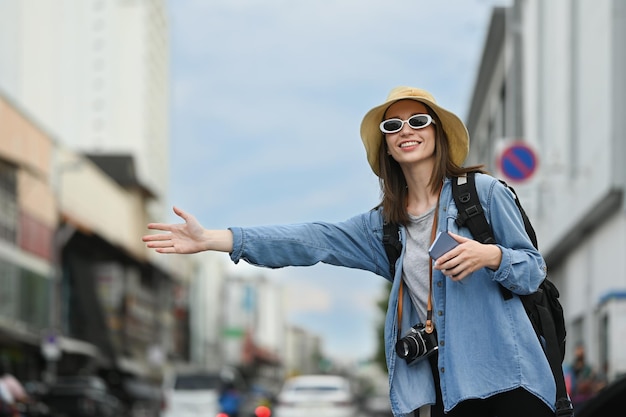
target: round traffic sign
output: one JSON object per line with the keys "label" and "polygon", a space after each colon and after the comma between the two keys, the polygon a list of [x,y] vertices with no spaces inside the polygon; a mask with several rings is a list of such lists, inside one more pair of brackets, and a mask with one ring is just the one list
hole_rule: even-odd
{"label": "round traffic sign", "polygon": [[504,149],[499,158],[499,167],[501,172],[508,180],[515,181],[523,181],[528,179],[535,173],[537,166],[537,157],[535,151],[527,144],[523,142],[516,142]]}

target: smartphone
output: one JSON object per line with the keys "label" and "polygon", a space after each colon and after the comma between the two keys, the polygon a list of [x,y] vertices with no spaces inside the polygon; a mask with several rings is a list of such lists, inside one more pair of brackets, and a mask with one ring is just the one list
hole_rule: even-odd
{"label": "smartphone", "polygon": [[429,254],[432,259],[436,260],[444,254],[455,247],[459,244],[453,237],[449,235],[447,231],[439,231],[434,241],[429,249]]}

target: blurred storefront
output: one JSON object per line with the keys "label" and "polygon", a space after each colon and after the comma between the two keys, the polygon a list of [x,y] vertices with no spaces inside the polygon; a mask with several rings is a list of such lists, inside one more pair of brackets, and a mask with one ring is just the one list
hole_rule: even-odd
{"label": "blurred storefront", "polygon": [[0,94],[0,205],[3,213],[0,224],[0,363],[22,381],[52,381],[60,375],[97,375],[105,379],[113,392],[130,408],[157,413],[160,405],[162,370],[170,358],[186,358],[188,354],[188,307],[175,302],[174,294],[184,290],[184,285],[169,272],[147,260],[145,248],[139,238],[146,223],[145,205],[153,195],[135,179],[132,157],[121,155],[105,158],[92,158],[67,151],[33,121],[20,106]]}
{"label": "blurred storefront", "polygon": [[49,184],[52,141],[31,123],[8,101],[0,96],[0,205],[2,213],[0,224],[0,313],[0,360],[5,368],[9,368],[21,378],[37,379],[43,364],[39,351],[42,333],[48,324],[50,301],[50,279],[54,271],[52,263],[52,244],[56,221],[54,199]]}

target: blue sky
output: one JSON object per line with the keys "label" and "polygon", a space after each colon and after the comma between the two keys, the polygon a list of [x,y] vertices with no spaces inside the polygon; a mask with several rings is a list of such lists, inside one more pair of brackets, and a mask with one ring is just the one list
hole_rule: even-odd
{"label": "blue sky", "polygon": [[[510,4],[504,0],[318,0],[310,2],[287,0],[170,0],[171,64],[171,165],[170,202],[195,215],[207,228],[315,221],[340,221],[376,206],[379,199],[378,181],[368,166],[359,134],[360,119],[372,107],[381,103],[391,88],[403,84],[431,90],[439,103],[465,119],[493,6]],[[372,355],[377,342],[374,327],[380,318],[374,302],[383,296],[384,280],[368,272],[321,265],[312,267],[254,271],[283,283],[288,294],[288,320],[324,337],[324,353],[337,359],[363,359]],[[252,268],[241,264],[232,269],[246,273]]]}

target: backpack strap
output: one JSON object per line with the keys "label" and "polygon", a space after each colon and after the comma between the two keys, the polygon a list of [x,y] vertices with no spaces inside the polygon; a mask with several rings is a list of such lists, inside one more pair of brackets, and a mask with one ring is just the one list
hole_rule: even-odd
{"label": "backpack strap", "polygon": [[453,197],[459,212],[456,222],[459,227],[467,226],[476,240],[482,243],[496,243],[486,219],[483,208],[479,200],[475,185],[475,172],[470,172],[463,176],[452,179],[452,191]]}
{"label": "backpack strap", "polygon": [[[496,244],[491,228],[486,219],[483,207],[479,199],[475,184],[475,172],[468,172],[466,175],[452,178],[452,194],[459,213],[455,221],[459,227],[468,227],[473,237],[479,242],[487,244]],[[503,286],[499,286],[504,300],[512,299],[512,295],[511,291]]]}
{"label": "backpack strap", "polygon": [[525,211],[522,206],[517,194],[513,187],[509,186],[505,181],[500,179],[499,181],[509,190],[511,191],[514,197],[516,205],[521,213],[525,228],[528,235],[535,248],[538,249],[538,243],[535,231]]}
{"label": "backpack strap", "polygon": [[402,243],[399,236],[399,227],[396,223],[384,222],[383,225],[383,244],[389,261],[390,267],[391,279],[393,280],[395,276],[395,264],[401,253],[402,249]]}
{"label": "backpack strap", "polygon": [[[573,405],[567,393],[562,365],[562,357],[558,348],[559,344],[556,328],[552,314],[545,306],[546,302],[537,302],[536,307],[543,332],[543,336],[545,339],[545,353],[555,380],[556,388],[556,417],[569,417],[573,416]],[[549,297],[542,290],[538,293],[542,297]]]}

